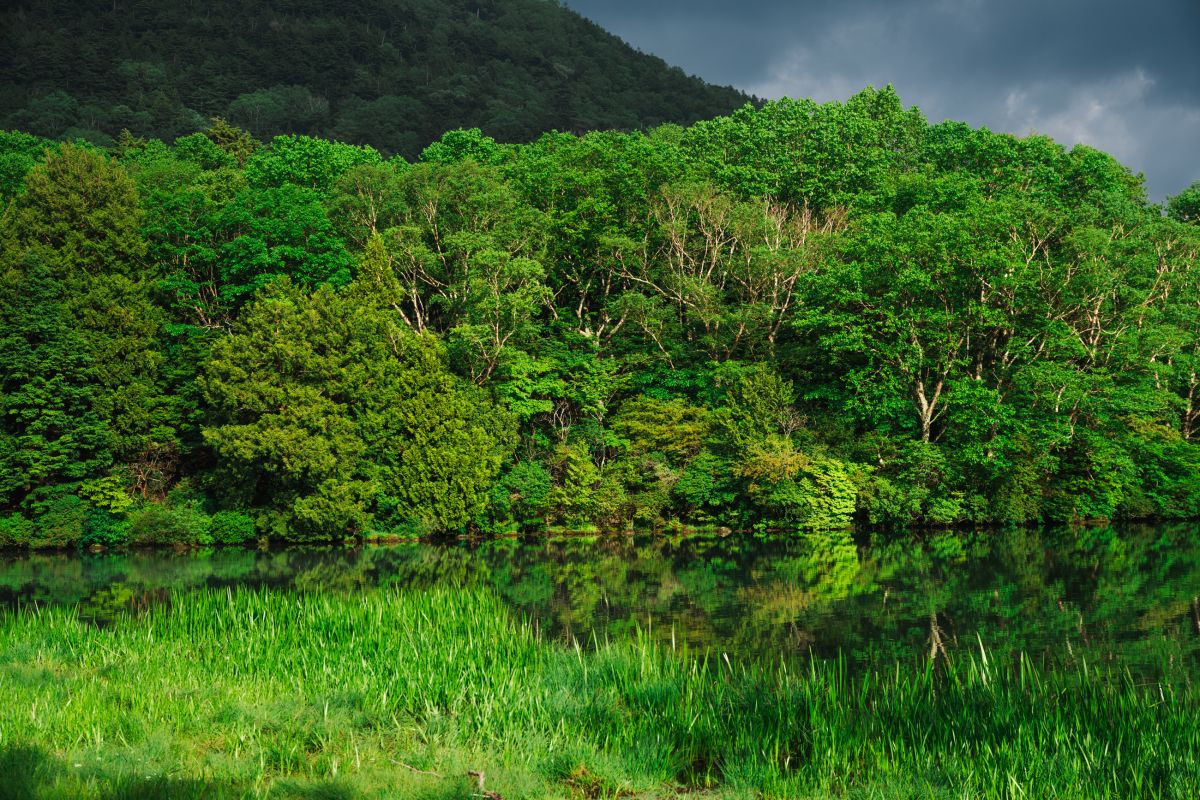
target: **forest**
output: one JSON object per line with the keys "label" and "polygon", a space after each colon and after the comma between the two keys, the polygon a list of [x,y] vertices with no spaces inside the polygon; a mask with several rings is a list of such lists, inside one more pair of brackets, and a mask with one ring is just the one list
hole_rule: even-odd
{"label": "forest", "polygon": [[844,102],[778,100],[684,127],[665,123],[646,132],[547,133],[527,144],[502,144],[477,129],[450,130],[411,160],[366,146],[289,133],[263,141],[222,118],[169,142],[122,133],[107,147],[10,131],[0,141],[0,545],[40,547],[341,541],[468,531],[882,528],[1200,517],[1200,184],[1159,205],[1148,201],[1140,178],[1102,151],[949,123],[932,124],[888,89],[867,89]]}
{"label": "forest", "polygon": [[668,122],[683,124],[731,112],[751,98],[734,88],[712,86],[634,48],[553,0],[376,0],[336,5],[310,0],[213,0],[200,4],[184,0],[15,0],[0,10],[0,125],[52,138],[83,139],[110,146],[123,130],[168,141],[203,129],[211,116],[223,116],[262,140],[281,134],[304,134],[373,146],[386,156],[400,154],[411,160],[448,129],[477,127],[503,141],[530,141],[547,130],[642,129]]}

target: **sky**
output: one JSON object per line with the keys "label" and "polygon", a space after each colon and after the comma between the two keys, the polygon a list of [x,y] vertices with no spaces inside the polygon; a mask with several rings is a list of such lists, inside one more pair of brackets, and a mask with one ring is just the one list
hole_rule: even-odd
{"label": "sky", "polygon": [[1111,153],[1136,172],[1144,173],[1150,198],[1156,202],[1200,180],[1200,0],[826,0],[565,0],[565,4],[637,47],[716,84],[731,85],[763,98],[809,97],[819,101],[843,100],[866,86],[893,85],[906,105],[917,105],[932,122],[953,118],[1001,132],[1047,134],[1066,144],[1085,143]]}

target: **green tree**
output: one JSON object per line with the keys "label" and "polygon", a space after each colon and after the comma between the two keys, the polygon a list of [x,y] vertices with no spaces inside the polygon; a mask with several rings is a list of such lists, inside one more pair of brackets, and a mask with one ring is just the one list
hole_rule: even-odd
{"label": "green tree", "polygon": [[[64,145],[28,174],[25,191],[13,202],[3,220],[4,314],[11,325],[5,344],[15,359],[0,366],[6,372],[2,382],[14,388],[13,405],[26,407],[7,419],[18,426],[8,432],[22,444],[8,446],[10,457],[30,465],[35,481],[91,476],[104,465],[108,452],[129,475],[132,486],[147,492],[171,479],[176,451],[174,421],[162,389],[159,345],[163,316],[150,300],[152,271],[147,269],[136,188],[131,178],[111,160],[86,148]],[[44,320],[31,319],[23,292],[46,314]],[[48,392],[38,411],[27,392]],[[64,459],[74,447],[81,457],[80,465],[67,465]],[[62,389],[62,397],[49,396],[53,386]],[[33,461],[50,460],[35,468]]]}
{"label": "green tree", "polygon": [[16,131],[0,131],[0,203],[6,203],[22,189],[25,176],[43,156],[46,149],[52,144],[48,141],[36,136]]}
{"label": "green tree", "polygon": [[339,292],[326,284],[310,295],[286,279],[271,285],[236,324],[232,333],[215,343],[204,386],[214,419],[204,433],[226,473],[243,492],[237,499],[255,512],[260,530],[280,538],[319,540],[359,534],[375,525],[417,524],[437,529],[458,529],[480,512],[509,448],[503,419],[477,391],[463,385],[446,370],[443,353],[435,340],[409,331],[369,284]]}
{"label": "green tree", "polygon": [[1168,202],[1168,214],[1174,219],[1185,223],[1200,224],[1200,181],[1197,181],[1179,194],[1170,198]]}
{"label": "green tree", "polygon": [[381,156],[373,148],[353,146],[305,136],[286,135],[276,137],[266,146],[257,150],[245,163],[245,172],[248,182],[254,187],[277,188],[288,183],[326,193],[341,176],[356,166],[381,163]]}
{"label": "green tree", "polygon": [[82,333],[75,328],[72,315],[64,302],[65,292],[51,269],[36,255],[27,255],[21,264],[7,266],[0,282],[0,403],[0,503],[13,506],[40,486],[62,482],[74,482],[99,474],[111,466],[115,441],[114,433],[99,412],[97,374]]}

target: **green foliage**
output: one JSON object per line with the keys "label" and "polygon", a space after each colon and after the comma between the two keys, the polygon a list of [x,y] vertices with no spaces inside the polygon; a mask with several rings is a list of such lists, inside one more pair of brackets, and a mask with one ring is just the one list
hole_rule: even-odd
{"label": "green foliage", "polygon": [[110,465],[116,437],[102,415],[96,367],[66,305],[66,291],[40,258],[31,256],[5,271],[0,289],[0,389],[0,495],[9,503],[15,503],[38,485],[79,478],[98,473]]}
{"label": "green foliage", "polygon": [[23,193],[18,197],[8,221],[19,245],[52,254],[64,263],[64,267],[77,273],[69,277],[82,282],[89,275],[119,275],[130,277],[136,272],[146,248],[140,234],[140,215],[136,186],[130,177],[107,157],[88,148],[64,144],[25,176]]}
{"label": "green foliage", "polygon": [[0,383],[4,388],[0,426],[0,496],[10,503],[21,503],[39,486],[99,476],[116,458],[141,465],[150,454],[171,449],[174,436],[159,379],[162,357],[156,346],[163,314],[152,302],[143,260],[146,248],[139,230],[141,218],[136,189],[128,175],[108,158],[84,148],[66,144],[27,174],[24,189],[3,219],[4,252],[0,259],[0,314],[5,332],[0,340]]}
{"label": "green foliage", "polygon": [[23,187],[26,175],[42,158],[46,150],[52,143],[40,137],[17,131],[0,131],[0,202],[5,204],[20,192]]}
{"label": "green foliage", "polygon": [[206,137],[239,166],[244,166],[249,158],[258,149],[258,143],[251,137],[249,133],[230,124],[223,117],[214,117],[204,133]]}
{"label": "green foliage", "polygon": [[706,409],[694,406],[681,399],[663,400],[642,396],[627,401],[612,421],[612,430],[627,442],[627,449],[636,454],[657,453],[677,462],[683,462],[698,454],[709,433],[708,413]]}
{"label": "green foliage", "polygon": [[499,525],[511,524],[520,529],[538,528],[543,525],[547,504],[553,484],[552,477],[546,467],[535,461],[520,461],[507,470],[493,488],[489,506],[489,510]]}
{"label": "green foliage", "polygon": [[77,486],[72,484],[58,484],[39,488],[26,497],[24,503],[34,521],[32,536],[22,544],[37,548],[45,547],[62,548],[78,544],[82,539],[89,510],[87,503],[76,493]]}
{"label": "green foliage", "polygon": [[123,515],[116,514],[104,509],[93,509],[86,514],[84,521],[80,544],[85,547],[98,547],[109,548],[119,546],[125,543],[130,536],[132,525]]}
{"label": "green foliage", "polygon": [[[336,143],[312,135],[331,126],[360,134],[390,108],[437,120],[430,105],[364,92],[344,106],[306,82],[279,77],[226,87],[238,122],[273,140],[264,146],[222,118],[167,145],[125,125],[109,156],[92,144],[57,145],[23,134],[0,135],[0,171],[9,200],[0,233],[0,511],[56,515],[47,542],[78,543],[89,509],[146,515],[147,538],[213,537],[203,523],[150,520],[186,511],[154,504],[179,484],[205,487],[202,506],[248,512],[259,535],[308,540],[481,528],[785,527],[828,539],[853,522],[904,527],[1190,517],[1200,513],[1200,240],[1190,188],[1162,208],[1148,203],[1138,177],[1103,152],[946,123],[930,125],[888,86],[833,103],[785,99],[684,128],[669,125],[647,133],[548,133],[522,146],[482,123],[443,133],[412,164],[358,143]],[[155,60],[124,58],[117,71],[125,88],[167,112],[172,72]],[[70,121],[82,99],[50,93],[25,110],[49,127]],[[392,121],[383,126],[412,145],[418,125]],[[300,11],[281,26],[308,30]],[[394,47],[391,30],[370,49]],[[360,34],[374,23],[344,21]],[[441,112],[458,102],[446,88]]]}
{"label": "green foliage", "polygon": [[357,534],[369,527],[378,512],[388,525],[415,519],[439,528],[461,527],[481,510],[507,449],[504,421],[475,388],[464,385],[446,371],[440,346],[431,338],[406,331],[391,310],[371,299],[371,286],[354,286],[342,294],[325,285],[311,295],[286,281],[272,285],[246,313],[229,336],[216,341],[204,384],[214,421],[204,432],[235,487],[231,494],[253,510],[258,528],[271,535],[318,540]]}
{"label": "green foliage", "polygon": [[253,187],[276,188],[288,183],[326,193],[344,173],[359,165],[380,163],[379,153],[368,147],[357,147],[304,136],[279,136],[250,156],[245,165],[246,178]]}
{"label": "green foliage", "polygon": [[578,445],[560,444],[553,451],[550,457],[550,469],[555,481],[546,499],[549,522],[561,524],[569,528],[579,528],[587,526],[600,515],[599,492],[601,484],[601,473],[585,450]]}
{"label": "green foliage", "polygon": [[232,168],[239,165],[239,159],[237,155],[228,151],[207,135],[201,133],[197,133],[175,139],[173,148],[179,160],[188,162],[204,170],[215,170],[225,168]]}
{"label": "green foliage", "polygon": [[437,141],[432,143],[421,152],[420,161],[433,164],[454,164],[470,159],[481,165],[495,165],[502,162],[507,149],[499,145],[493,138],[486,136],[477,127],[469,130],[455,130],[444,133]]}
{"label": "green foliage", "polygon": [[279,188],[245,189],[220,211],[214,222],[217,236],[215,257],[216,291],[220,299],[236,308],[250,299],[254,293],[278,278],[286,276],[303,285],[310,286],[322,283],[344,285],[350,281],[353,261],[329,220],[317,191],[285,183]]}
{"label": "green foliage", "polygon": [[1180,222],[1200,225],[1200,180],[1179,194],[1169,199],[1167,206],[1169,216]]}
{"label": "green foliage", "polygon": [[129,513],[127,526],[129,543],[140,545],[158,545],[189,546],[199,544],[210,544],[215,540],[211,534],[210,517],[203,511],[199,500],[179,492],[175,492],[164,501],[148,503]]}
{"label": "green foliage", "polygon": [[687,515],[699,522],[707,522],[720,517],[738,502],[739,493],[728,462],[707,451],[702,451],[682,472],[673,489],[674,494],[683,501]]}
{"label": "green foliage", "polygon": [[25,547],[35,542],[36,530],[35,523],[24,515],[14,512],[0,513],[0,547]]}
{"label": "green foliage", "polygon": [[225,545],[241,545],[246,544],[254,540],[256,536],[256,530],[253,520],[248,514],[238,511],[221,511],[212,515],[209,521],[209,536],[214,543]]}
{"label": "green foliage", "polygon": [[135,500],[130,496],[127,490],[128,479],[120,475],[107,475],[81,482],[78,490],[80,495],[94,507],[116,514],[120,514],[128,510],[135,504]]}

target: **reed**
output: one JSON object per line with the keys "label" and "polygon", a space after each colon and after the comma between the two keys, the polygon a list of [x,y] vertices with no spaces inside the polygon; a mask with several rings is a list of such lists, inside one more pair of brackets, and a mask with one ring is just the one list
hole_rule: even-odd
{"label": "reed", "polygon": [[703,789],[705,797],[1007,798],[1194,798],[1200,796],[1200,699],[1190,682],[1138,684],[1128,674],[1099,665],[1051,671],[1024,658],[998,665],[985,652],[935,664],[894,664],[861,674],[842,661],[814,661],[804,668],[673,651],[638,633],[627,642],[547,643],[487,591],[378,589],[355,595],[283,593],[263,590],[203,591],[175,595],[170,606],[99,629],[66,608],[27,608],[0,618],[0,798],[231,797],[479,797],[477,771],[505,799],[557,797],[671,797]]}

